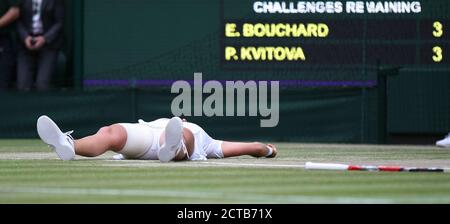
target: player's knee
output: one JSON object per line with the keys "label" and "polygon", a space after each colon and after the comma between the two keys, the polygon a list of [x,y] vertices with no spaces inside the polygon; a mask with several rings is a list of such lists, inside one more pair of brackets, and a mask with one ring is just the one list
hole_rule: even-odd
{"label": "player's knee", "polygon": [[109,133],[112,140],[112,146],[110,146],[114,149],[118,149],[119,150],[123,148],[125,144],[127,139],[127,135],[126,131],[124,127],[118,124],[113,124],[115,125],[111,125],[110,128]]}
{"label": "player's knee", "polygon": [[121,125],[115,124],[114,125],[102,127],[97,133],[107,140],[108,143],[109,141],[110,148],[115,149],[121,149],[125,145],[127,134],[126,136],[126,131]]}

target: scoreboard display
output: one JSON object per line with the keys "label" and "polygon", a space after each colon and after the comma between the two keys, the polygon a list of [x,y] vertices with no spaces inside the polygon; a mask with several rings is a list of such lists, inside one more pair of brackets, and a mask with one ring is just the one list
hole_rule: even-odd
{"label": "scoreboard display", "polygon": [[140,80],[144,83],[156,83],[160,80],[192,79],[194,72],[203,72],[205,79],[311,80],[326,81],[348,81],[375,80],[377,66],[400,66],[408,69],[450,71],[450,0],[392,1],[267,1],[245,0],[198,0],[186,1],[182,0],[160,1],[130,0],[131,1],[89,0],[84,3],[84,72],[85,85],[94,86],[108,80]]}
{"label": "scoreboard display", "polygon": [[223,55],[222,62],[225,68],[243,68],[263,66],[276,69],[288,65],[292,68],[301,70],[309,68],[337,69],[344,68],[356,69],[373,67],[380,63],[386,65],[396,65],[408,67],[448,67],[450,63],[449,20],[449,2],[444,0],[424,1],[259,1],[245,0],[239,1],[223,0],[223,37],[222,41]]}

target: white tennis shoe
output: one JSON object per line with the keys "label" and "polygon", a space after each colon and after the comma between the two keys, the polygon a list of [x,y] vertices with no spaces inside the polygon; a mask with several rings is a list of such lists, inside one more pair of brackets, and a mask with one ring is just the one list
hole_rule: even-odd
{"label": "white tennis shoe", "polygon": [[445,138],[436,142],[436,146],[447,148],[450,148],[450,132]]}
{"label": "white tennis shoe", "polygon": [[70,134],[74,131],[66,132],[68,133],[63,133],[55,123],[47,116],[43,115],[43,116],[39,117],[37,121],[37,131],[41,140],[50,146],[56,153],[60,159],[65,160],[72,160],[75,158],[74,141]]}
{"label": "white tennis shoe", "polygon": [[165,128],[165,142],[161,148],[158,154],[158,157],[161,162],[168,162],[174,159],[177,154],[179,150],[183,150],[183,145],[182,141],[183,137],[183,127],[182,120],[178,117],[172,117],[168,122]]}

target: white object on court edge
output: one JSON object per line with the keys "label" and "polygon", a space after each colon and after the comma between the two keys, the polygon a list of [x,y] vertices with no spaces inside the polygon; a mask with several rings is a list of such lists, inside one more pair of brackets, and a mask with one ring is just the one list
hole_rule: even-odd
{"label": "white object on court edge", "polygon": [[70,135],[73,131],[68,132],[64,134],[55,123],[47,116],[43,115],[43,116],[39,117],[37,121],[37,130],[38,134],[42,141],[49,145],[56,153],[60,159],[65,160],[73,160],[75,157],[74,143],[73,139]]}
{"label": "white object on court edge", "polygon": [[117,154],[113,156],[113,159],[116,160],[124,160],[125,159],[123,155],[124,154]]}
{"label": "white object on court edge", "polygon": [[316,170],[347,170],[349,167],[349,165],[342,164],[328,163],[318,163],[308,162],[305,164],[305,168],[307,169]]}
{"label": "white object on court edge", "polygon": [[161,148],[158,154],[158,157],[161,162],[168,162],[174,159],[178,151],[178,150],[182,150],[183,142],[182,144],[183,128],[182,120],[178,117],[174,117],[170,119],[165,128],[165,142],[163,146]]}
{"label": "white object on court edge", "polygon": [[445,138],[436,142],[436,146],[447,148],[450,148],[450,132]]}

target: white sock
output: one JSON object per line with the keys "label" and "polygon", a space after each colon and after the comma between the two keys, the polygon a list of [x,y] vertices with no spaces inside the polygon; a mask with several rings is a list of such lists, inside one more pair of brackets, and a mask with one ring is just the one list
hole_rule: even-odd
{"label": "white sock", "polygon": [[271,147],[267,146],[265,146],[269,149],[267,155],[265,155],[265,157],[270,156],[272,155],[273,151],[273,149]]}

